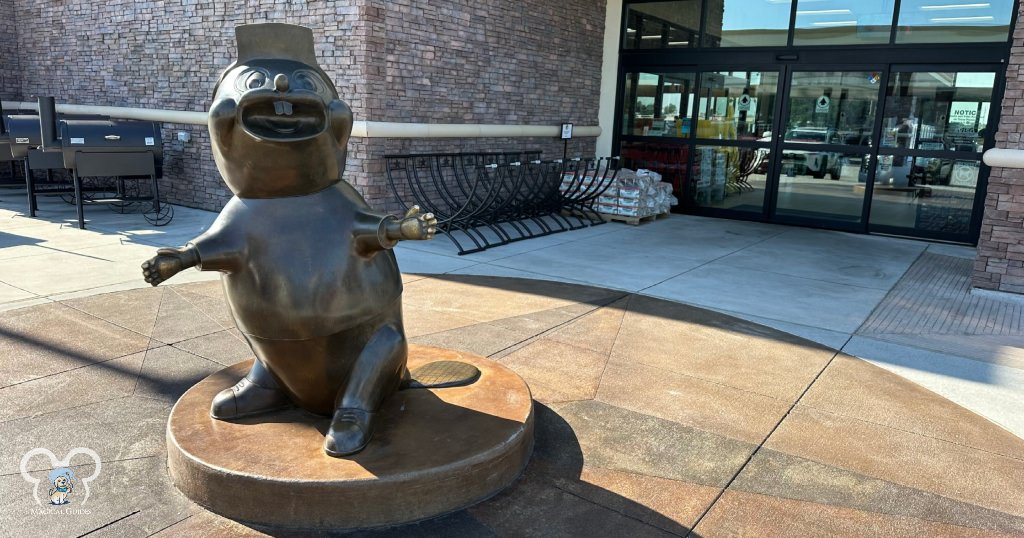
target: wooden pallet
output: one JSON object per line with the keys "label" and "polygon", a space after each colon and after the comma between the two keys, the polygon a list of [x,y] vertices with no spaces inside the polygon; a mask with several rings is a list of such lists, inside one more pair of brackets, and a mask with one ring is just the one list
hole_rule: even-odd
{"label": "wooden pallet", "polygon": [[598,213],[606,222],[613,221],[623,222],[635,226],[645,222],[666,218],[670,215],[667,212],[658,214],[641,217],[626,216],[601,213]]}

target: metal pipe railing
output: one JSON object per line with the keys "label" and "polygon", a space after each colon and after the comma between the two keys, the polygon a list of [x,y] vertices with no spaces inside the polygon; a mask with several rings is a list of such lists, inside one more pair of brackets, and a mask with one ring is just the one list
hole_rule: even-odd
{"label": "metal pipe railing", "polygon": [[1011,149],[993,148],[986,151],[983,155],[983,162],[990,167],[1013,168],[1024,168],[1024,150],[1016,149]]}
{"label": "metal pipe railing", "polygon": [[[352,136],[358,138],[477,138],[500,137],[557,137],[560,133],[560,126],[536,125],[464,124],[440,124],[354,121]],[[55,107],[58,113],[107,116],[113,118],[132,119],[177,124],[207,125],[207,112],[199,112],[139,108],[84,105],[59,104]],[[576,126],[573,131],[576,137],[598,137],[602,131],[599,126]],[[38,110],[37,104],[29,102],[3,101],[2,108],[9,110]]]}

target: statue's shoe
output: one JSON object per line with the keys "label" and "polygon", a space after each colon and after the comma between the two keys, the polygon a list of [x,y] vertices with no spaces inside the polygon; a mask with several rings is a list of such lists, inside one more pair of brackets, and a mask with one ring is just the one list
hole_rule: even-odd
{"label": "statue's shoe", "polygon": [[211,417],[221,420],[231,420],[265,413],[289,407],[291,403],[287,395],[278,389],[263,387],[254,383],[247,378],[243,378],[235,386],[221,391],[213,400],[210,413]]}
{"label": "statue's shoe", "polygon": [[373,424],[376,414],[359,409],[349,408],[340,408],[335,413],[330,428],[325,436],[324,449],[327,454],[334,457],[339,457],[353,454],[361,451],[369,442],[372,434]]}

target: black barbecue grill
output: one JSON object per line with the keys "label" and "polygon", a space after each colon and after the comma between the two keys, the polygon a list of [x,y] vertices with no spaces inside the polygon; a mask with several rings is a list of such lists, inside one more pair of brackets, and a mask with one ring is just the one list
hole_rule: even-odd
{"label": "black barbecue grill", "polygon": [[[73,194],[72,202],[76,205],[79,227],[84,228],[84,203],[108,203],[122,212],[140,203],[145,219],[156,226],[167,224],[173,217],[172,206],[160,203],[157,180],[162,176],[162,144],[159,124],[141,121],[117,120],[100,117],[64,117],[57,120],[53,98],[39,98],[39,116],[14,116],[11,123],[14,155],[24,154],[26,158],[26,183],[29,197],[30,215],[35,216],[37,195]],[[54,170],[71,171],[71,184],[52,188],[52,174]],[[31,175],[31,170],[46,170],[49,186],[39,189]],[[84,185],[87,178],[103,178],[103,184]],[[144,194],[143,182],[149,183],[149,194]],[[34,123],[34,133],[28,127]]]}
{"label": "black barbecue grill", "polygon": [[[160,203],[158,192],[158,180],[162,175],[162,148],[160,127],[157,123],[125,120],[66,120],[61,123],[60,129],[64,167],[72,171],[76,199],[82,200],[83,179],[91,177],[116,177],[116,195],[103,198],[94,198],[89,202],[122,204],[148,201],[152,203],[152,211],[143,213],[146,219],[154,225],[166,225],[173,217],[173,211],[170,205]],[[126,183],[133,180],[149,180],[151,187],[151,196],[141,196],[136,185],[133,193]],[[79,203],[79,226],[84,227],[83,203]]]}
{"label": "black barbecue grill", "polygon": [[8,116],[4,114],[2,104],[0,104],[0,162],[6,162],[9,170],[10,176],[9,180],[3,181],[0,185],[9,186],[16,180],[15,166],[16,160],[13,155],[11,148],[12,141],[10,137],[7,125],[9,121]]}
{"label": "black barbecue grill", "polygon": [[40,151],[43,135],[39,115],[29,114],[18,114],[9,117],[9,135],[12,158],[23,162],[25,180],[30,216],[34,217],[37,210],[36,194],[55,192],[59,189],[38,190],[43,187],[37,184],[31,170],[44,170],[46,175],[46,186],[54,185],[53,170],[63,170],[63,160],[61,156],[53,153],[45,154]]}

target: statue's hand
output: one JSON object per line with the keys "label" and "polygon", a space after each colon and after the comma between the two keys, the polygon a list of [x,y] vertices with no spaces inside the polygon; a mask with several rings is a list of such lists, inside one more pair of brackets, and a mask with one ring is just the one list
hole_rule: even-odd
{"label": "statue's hand", "polygon": [[193,260],[194,255],[188,248],[160,248],[156,256],[142,264],[143,275],[146,282],[155,286],[168,279],[184,269],[195,265]]}
{"label": "statue's hand", "polygon": [[400,233],[398,239],[405,240],[428,240],[433,238],[437,229],[437,218],[431,213],[421,214],[419,206],[413,205],[406,213],[404,217],[398,222],[398,226]]}

